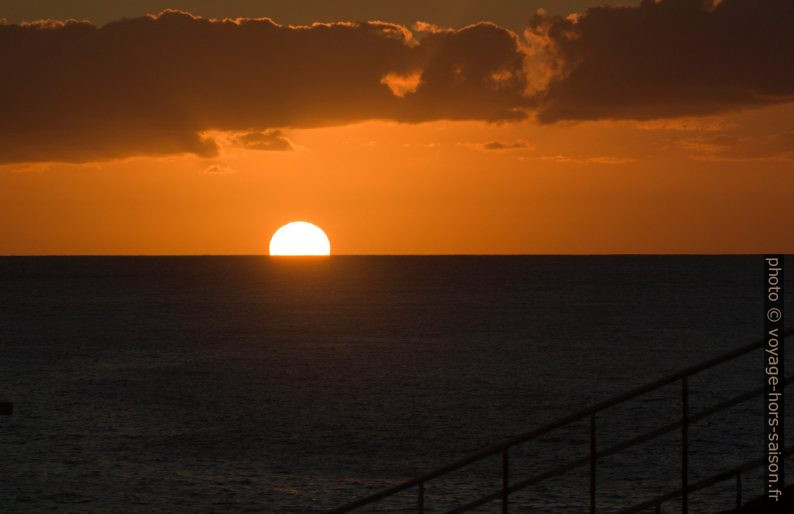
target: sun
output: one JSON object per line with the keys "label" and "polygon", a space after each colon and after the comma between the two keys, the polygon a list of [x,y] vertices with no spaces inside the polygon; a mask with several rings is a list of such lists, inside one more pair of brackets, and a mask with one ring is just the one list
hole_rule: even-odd
{"label": "sun", "polygon": [[269,247],[270,256],[325,256],[330,255],[330,242],[323,230],[314,224],[303,221],[295,221],[280,227],[272,236]]}

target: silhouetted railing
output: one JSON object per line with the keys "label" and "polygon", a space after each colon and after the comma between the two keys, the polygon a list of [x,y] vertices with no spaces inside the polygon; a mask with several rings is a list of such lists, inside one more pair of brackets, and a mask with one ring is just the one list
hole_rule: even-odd
{"label": "silhouetted railing", "polygon": [[[687,484],[687,493],[689,493],[706,488],[721,482],[734,478],[736,486],[736,508],[742,507],[742,484],[741,479],[742,473],[749,471],[762,466],[768,462],[765,456],[738,466],[728,469],[694,483]],[[662,504],[667,501],[673,500],[682,496],[682,489],[676,489],[649,500],[619,511],[619,514],[630,514],[642,511],[649,508],[654,507],[657,513],[660,512]],[[794,446],[790,446],[783,451],[784,458],[794,453]]]}
{"label": "silhouetted railing", "polygon": [[[712,368],[765,346],[767,340],[761,339],[668,376],[609,399],[526,433],[511,438],[432,471],[330,511],[332,514],[345,513],[415,487],[417,488],[417,513],[424,514],[425,484],[432,480],[492,456],[501,454],[501,488],[476,500],[451,510],[447,514],[463,513],[496,500],[501,500],[501,513],[508,513],[509,495],[525,488],[582,466],[589,464],[589,512],[596,513],[596,477],[598,460],[680,429],[681,433],[681,488],[622,511],[628,513],[656,506],[657,511],[665,501],[680,498],[684,514],[688,513],[688,493],[695,491],[737,476],[737,500],[741,505],[741,473],[761,465],[762,461],[753,461],[694,483],[689,483],[688,472],[689,445],[688,430],[690,424],[765,393],[763,387],[740,394],[703,410],[693,413],[689,412],[689,395],[688,378],[700,372]],[[681,382],[681,418],[675,421],[600,451],[596,446],[597,424],[597,413],[675,382]],[[510,484],[509,450],[513,447],[532,440],[560,428],[588,418],[590,425],[590,456],[571,461],[545,472]],[[783,333],[781,340],[794,334],[794,328],[790,328]],[[794,380],[793,375],[785,377],[784,387]],[[783,455],[789,455],[793,450],[788,447]]]}

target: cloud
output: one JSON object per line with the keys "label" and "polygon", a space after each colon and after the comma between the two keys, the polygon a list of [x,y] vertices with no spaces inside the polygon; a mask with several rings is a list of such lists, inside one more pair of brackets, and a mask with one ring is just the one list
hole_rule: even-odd
{"label": "cloud", "polygon": [[451,29],[441,27],[436,24],[431,23],[420,20],[414,23],[413,28],[415,32],[422,33],[435,33],[447,31],[450,31]]}
{"label": "cloud", "polygon": [[759,136],[741,136],[725,134],[685,139],[678,142],[680,147],[690,152],[691,158],[699,160],[726,161],[794,161],[794,131],[783,132]]}
{"label": "cloud", "polygon": [[387,86],[392,93],[399,98],[403,98],[408,94],[415,93],[421,82],[421,72],[417,71],[406,75],[402,75],[394,73],[388,73],[381,79],[381,83]]}
{"label": "cloud", "polygon": [[483,143],[472,143],[466,145],[475,149],[485,151],[495,151],[528,150],[534,149],[534,146],[530,145],[524,141],[520,140],[514,141],[501,141],[496,140]]}
{"label": "cloud", "polygon": [[369,120],[391,120],[406,123],[440,120],[516,121],[535,114],[538,121],[626,119],[642,121],[721,114],[742,108],[794,101],[794,67],[786,65],[794,53],[794,13],[789,0],[644,0],[638,5],[592,8],[572,16],[535,14],[522,37],[486,21],[454,30],[419,22],[412,31],[401,25],[377,21],[318,23],[307,26],[282,26],[269,19],[206,19],[175,11],[112,22],[100,27],[77,21],[49,21],[21,24],[0,23],[0,57],[4,66],[0,89],[0,164],[56,161],[77,163],[140,156],[189,154],[212,159],[235,133],[253,134],[237,142],[240,146],[265,150],[287,150],[293,146],[278,130],[340,125]]}
{"label": "cloud", "polygon": [[575,157],[559,154],[558,155],[544,156],[540,159],[560,163],[596,164],[615,165],[637,162],[635,158],[614,156],[603,156]]}
{"label": "cloud", "polygon": [[685,117],[669,119],[658,119],[652,120],[631,122],[633,127],[643,130],[672,131],[687,132],[719,132],[737,128],[738,124],[736,122],[725,117],[708,116],[706,117]]}
{"label": "cloud", "polygon": [[269,129],[331,126],[371,119],[417,122],[444,119],[503,121],[527,118],[522,46],[515,33],[486,22],[462,28],[426,33],[417,41],[405,26],[381,22],[317,23],[310,26],[281,26],[268,19],[208,20],[177,11],[166,11],[161,14],[117,21],[98,27],[86,22],[44,22],[22,25],[0,24],[0,54],[3,60],[3,78],[0,83],[0,162],[68,161],[85,162],[143,155],[194,154],[204,158],[218,155],[218,143],[206,134],[217,130],[268,134]]}
{"label": "cloud", "polygon": [[284,136],[280,130],[268,130],[261,132],[249,132],[235,136],[232,140],[233,144],[240,146],[246,149],[254,150],[277,151],[291,151],[295,149],[290,141]]}
{"label": "cloud", "polygon": [[219,164],[212,164],[202,171],[205,174],[215,175],[228,174],[232,174],[236,173],[236,170],[232,168],[225,165]]}
{"label": "cloud", "polygon": [[790,0],[722,0],[642,0],[639,5],[595,7],[575,16],[547,16],[539,13],[533,17],[526,34],[551,80],[535,98],[539,121],[545,123],[563,120],[633,119],[639,120],[720,113],[744,107],[791,101],[794,97],[794,66],[789,65],[794,54],[794,11]]}

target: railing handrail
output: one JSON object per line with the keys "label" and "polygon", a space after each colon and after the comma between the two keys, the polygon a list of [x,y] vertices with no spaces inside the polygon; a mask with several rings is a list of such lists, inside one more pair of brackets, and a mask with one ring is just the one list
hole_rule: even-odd
{"label": "railing handrail", "polygon": [[[631,438],[602,450],[596,451],[595,456],[596,460],[611,456],[628,449],[671,432],[683,426],[685,420],[679,419],[662,426]],[[537,475],[526,478],[517,483],[511,484],[508,488],[510,494],[517,492],[529,486],[537,484],[544,480],[555,477],[590,463],[593,459],[590,455],[573,460]],[[764,388],[762,387],[735,396],[729,399],[692,414],[687,418],[687,422],[691,424],[701,420],[711,415],[736,405],[750,399],[764,394]],[[475,500],[446,512],[446,514],[455,514],[462,513],[499,498],[502,490],[495,491]],[[790,375],[782,381],[783,387],[794,382],[794,375]]]}
{"label": "railing handrail", "polygon": [[[594,415],[601,411],[678,381],[736,358],[762,347],[766,344],[766,338],[762,338],[720,355],[615,396],[535,429],[512,437],[473,453],[453,462],[416,477],[404,481],[393,486],[349,503],[341,507],[329,511],[330,514],[340,514],[393,495],[486,458],[500,453],[510,448],[541,436],[556,429]],[[794,335],[794,326],[784,330],[779,337],[783,338]]]}
{"label": "railing handrail", "polygon": [[[764,456],[747,462],[703,479],[688,485],[687,492],[693,492],[721,482],[744,472],[763,466],[768,461]],[[676,498],[680,496],[683,492],[680,488],[663,494],[651,499],[627,508],[620,510],[618,514],[632,514]],[[794,446],[789,446],[783,450],[782,455],[784,459],[794,453]]]}

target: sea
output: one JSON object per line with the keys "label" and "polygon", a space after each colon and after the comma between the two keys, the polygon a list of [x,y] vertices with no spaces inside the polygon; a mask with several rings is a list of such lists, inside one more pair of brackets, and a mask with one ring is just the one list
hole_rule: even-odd
{"label": "sea", "polygon": [[[762,256],[336,256],[321,258],[272,258],[264,256],[132,257],[0,257],[0,401],[14,402],[13,416],[0,416],[0,512],[230,512],[321,513],[442,466],[515,435],[525,433],[601,401],[762,338],[764,265]],[[597,512],[615,512],[681,487],[682,433],[680,429],[596,462]],[[689,425],[688,471],[690,484],[763,456],[763,405],[760,396]],[[682,385],[680,381],[596,414],[596,446],[602,450],[682,417]],[[588,418],[510,449],[509,478],[513,483],[589,454],[591,424]],[[691,414],[763,384],[763,352],[759,350],[688,378],[689,408]],[[510,495],[509,512],[589,512],[590,468],[585,465]],[[502,459],[497,455],[425,484],[425,512],[443,512],[501,488]],[[733,478],[689,494],[690,513],[720,512],[736,505],[737,479]],[[355,512],[416,512],[416,487]],[[761,468],[740,475],[742,502],[764,494]],[[677,498],[662,503],[660,512],[681,512]],[[794,271],[784,283],[794,301]],[[501,512],[498,500],[476,512]],[[790,299],[786,311],[794,323]]]}

